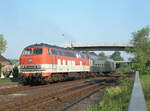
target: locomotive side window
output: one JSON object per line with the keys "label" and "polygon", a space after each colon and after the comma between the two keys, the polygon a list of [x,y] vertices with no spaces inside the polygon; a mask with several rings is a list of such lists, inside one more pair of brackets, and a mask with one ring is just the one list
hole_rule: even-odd
{"label": "locomotive side window", "polygon": [[55,49],[53,49],[51,50],[53,55],[56,55],[56,53]]}
{"label": "locomotive side window", "polygon": [[[53,55],[58,55],[59,56],[73,57],[73,58],[82,58],[82,59],[86,59],[86,55],[83,54],[83,55],[80,54],[80,53],[75,53],[73,51],[68,51],[69,50],[51,49],[51,52]],[[81,57],[82,56],[82,57]]]}
{"label": "locomotive side window", "polygon": [[60,51],[56,49],[51,49],[51,51],[53,55],[57,55],[60,56],[61,55],[61,51]]}
{"label": "locomotive side window", "polygon": [[56,55],[61,56],[61,52],[58,50],[56,50]]}
{"label": "locomotive side window", "polygon": [[51,53],[50,49],[48,47],[47,52],[47,54],[50,55]]}
{"label": "locomotive side window", "polygon": [[32,49],[25,49],[23,53],[23,55],[30,55],[32,51]]}
{"label": "locomotive side window", "polygon": [[39,55],[42,54],[42,48],[35,48],[33,51],[34,56],[35,55]]}
{"label": "locomotive side window", "polygon": [[64,52],[64,56],[67,56],[67,54],[65,50]]}
{"label": "locomotive side window", "polygon": [[61,51],[61,56],[65,56],[64,51]]}

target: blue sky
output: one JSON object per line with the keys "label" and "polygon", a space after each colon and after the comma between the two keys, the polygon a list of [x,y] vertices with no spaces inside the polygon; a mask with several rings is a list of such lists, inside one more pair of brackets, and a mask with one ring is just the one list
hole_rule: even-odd
{"label": "blue sky", "polygon": [[[59,45],[70,41],[77,42],[129,42],[131,39],[131,32],[134,32],[143,27],[149,25],[150,21],[150,1],[148,0],[0,0],[0,33],[4,35],[4,36],[7,41],[7,50],[3,55],[8,58],[19,58],[21,53],[22,49],[28,45],[35,43],[41,43],[41,42],[50,44]],[[64,36],[61,35],[64,34]]]}

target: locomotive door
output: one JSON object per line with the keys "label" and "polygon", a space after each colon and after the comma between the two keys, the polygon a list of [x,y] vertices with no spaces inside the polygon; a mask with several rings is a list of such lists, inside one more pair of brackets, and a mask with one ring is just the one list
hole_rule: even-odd
{"label": "locomotive door", "polygon": [[57,72],[57,64],[56,51],[55,49],[51,49],[52,53],[52,72]]}

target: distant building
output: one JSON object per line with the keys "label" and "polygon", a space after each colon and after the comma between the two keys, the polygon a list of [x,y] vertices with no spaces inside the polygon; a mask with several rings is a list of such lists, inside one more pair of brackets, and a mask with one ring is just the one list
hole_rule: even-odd
{"label": "distant building", "polygon": [[3,67],[9,65],[10,65],[10,61],[1,55],[0,56],[0,63],[2,66]]}

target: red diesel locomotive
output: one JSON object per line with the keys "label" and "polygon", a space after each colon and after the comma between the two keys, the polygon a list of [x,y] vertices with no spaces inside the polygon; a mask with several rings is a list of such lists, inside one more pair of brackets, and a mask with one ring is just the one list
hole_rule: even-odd
{"label": "red diesel locomotive", "polygon": [[90,61],[87,54],[82,53],[80,52],[74,51],[59,47],[41,43],[42,44],[37,44],[31,45],[25,48],[24,49],[20,57],[20,66],[19,71],[21,76],[21,80],[23,84],[37,82],[43,83],[47,82],[60,81],[67,79],[70,77],[85,77],[89,76],[90,68]]}

